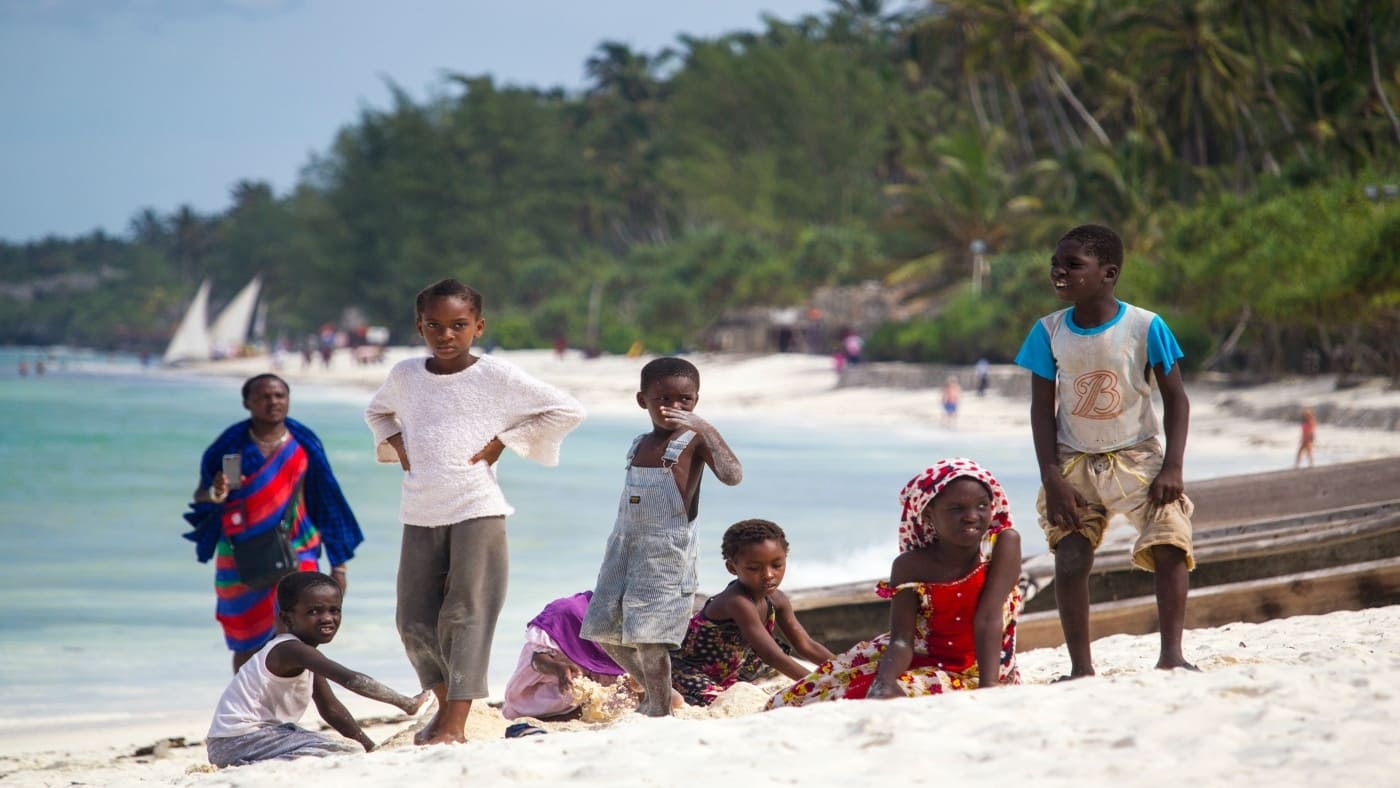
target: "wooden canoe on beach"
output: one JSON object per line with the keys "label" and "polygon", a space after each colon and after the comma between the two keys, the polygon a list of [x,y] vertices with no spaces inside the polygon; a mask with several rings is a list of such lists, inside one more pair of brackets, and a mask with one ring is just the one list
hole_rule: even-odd
{"label": "wooden canoe on beach", "polygon": [[[1400,602],[1400,457],[1295,470],[1236,476],[1191,483],[1187,489],[1197,507],[1193,524],[1197,561],[1187,613],[1187,628],[1386,605]],[[1130,540],[1115,540],[1111,535],[1099,552],[1091,579],[1091,631],[1094,638],[1115,634],[1144,634],[1157,631],[1153,576],[1129,565]],[[874,580],[788,592],[800,620],[812,636],[838,651],[888,629],[888,602],[873,596]],[[1025,561],[1029,598],[1020,625],[1017,644],[1021,650],[1060,645],[1063,640],[1054,603],[1053,558],[1046,554]]]}

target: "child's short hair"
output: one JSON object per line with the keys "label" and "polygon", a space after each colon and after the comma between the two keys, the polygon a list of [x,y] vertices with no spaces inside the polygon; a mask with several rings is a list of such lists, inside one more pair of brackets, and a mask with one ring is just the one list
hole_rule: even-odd
{"label": "child's short hair", "polygon": [[790,549],[783,530],[774,522],[762,519],[747,519],[733,524],[726,531],[722,539],[722,555],[725,560],[734,560],[741,549],[750,545],[772,540],[780,543],[785,553]]}
{"label": "child's short hair", "polygon": [[661,357],[651,361],[642,368],[640,378],[640,387],[643,391],[654,382],[670,377],[686,377],[694,381],[697,387],[701,384],[698,370],[691,362],[675,357]]}
{"label": "child's short hair", "polygon": [[1086,224],[1074,228],[1067,232],[1060,240],[1077,242],[1081,246],[1084,252],[1094,257],[1102,265],[1115,265],[1121,268],[1124,258],[1124,249],[1122,240],[1115,232],[1106,226],[1094,224]]}
{"label": "child's short hair", "polygon": [[415,318],[421,317],[424,307],[429,299],[445,297],[456,297],[468,302],[479,318],[483,314],[483,297],[479,292],[454,278],[447,278],[430,285],[419,292],[415,300]]}
{"label": "child's short hair", "polygon": [[280,611],[288,611],[292,609],[307,590],[319,586],[330,586],[343,591],[338,582],[330,576],[316,571],[300,571],[288,575],[280,580],[277,587],[277,603]]}
{"label": "child's short hair", "polygon": [[242,387],[242,398],[246,401],[257,384],[266,380],[273,380],[279,382],[289,394],[290,388],[286,381],[279,376],[271,373],[263,373],[254,376],[246,380]]}

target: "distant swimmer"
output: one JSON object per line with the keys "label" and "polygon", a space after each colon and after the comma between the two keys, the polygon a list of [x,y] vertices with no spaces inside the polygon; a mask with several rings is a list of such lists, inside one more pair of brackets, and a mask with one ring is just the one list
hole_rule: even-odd
{"label": "distant swimmer", "polygon": [[1307,457],[1308,467],[1314,467],[1314,445],[1317,420],[1313,409],[1309,407],[1303,407],[1300,415],[1301,429],[1300,442],[1295,459],[1295,469],[1300,467],[1303,457]]}

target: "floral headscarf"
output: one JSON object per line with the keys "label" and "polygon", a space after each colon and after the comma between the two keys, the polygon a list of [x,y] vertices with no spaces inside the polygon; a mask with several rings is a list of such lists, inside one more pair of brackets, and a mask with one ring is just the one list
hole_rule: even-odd
{"label": "floral headscarf", "polygon": [[924,521],[921,515],[929,503],[952,481],[961,477],[970,477],[983,483],[991,492],[991,523],[981,548],[984,557],[989,555],[997,534],[1013,526],[1008,499],[999,483],[992,474],[972,460],[964,458],[951,458],[939,461],[909,481],[901,491],[899,497],[902,504],[901,522],[899,529],[899,548],[901,553],[928,546],[936,539],[934,532]]}

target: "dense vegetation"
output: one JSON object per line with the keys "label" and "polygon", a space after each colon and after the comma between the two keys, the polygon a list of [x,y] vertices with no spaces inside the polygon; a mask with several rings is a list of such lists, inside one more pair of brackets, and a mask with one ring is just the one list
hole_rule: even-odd
{"label": "dense vegetation", "polygon": [[[1132,3],[1079,0],[956,0],[898,7],[875,0],[836,0],[825,14],[713,39],[682,38],[674,51],[643,53],[605,42],[588,61],[589,88],[581,93],[502,86],[485,77],[451,76],[425,101],[396,90],[391,107],[365,110],[307,165],[295,191],[279,196],[262,183],[238,182],[226,213],[140,211],[125,237],[91,236],[0,247],[0,341],[156,349],[203,277],[226,299],[256,270],[265,274],[271,333],[296,336],[352,309],[409,341],[412,294],[433,279],[453,274],[485,291],[494,339],[507,346],[544,345],[560,333],[581,344],[594,314],[601,348],[618,352],[639,338],[657,350],[694,346],[727,309],[803,304],[816,287],[880,280],[910,305],[908,319],[881,327],[868,346],[876,357],[957,361],[1013,355],[1032,318],[1056,306],[1048,291],[1046,258],[1055,238],[1072,224],[1095,220],[1118,228],[1131,248],[1121,295],[1166,314],[1196,363],[1231,369],[1400,370],[1400,202],[1383,188],[1400,180],[1400,6],[1363,0],[1148,0]],[[967,286],[973,241],[986,244],[991,274],[979,294]]]}

